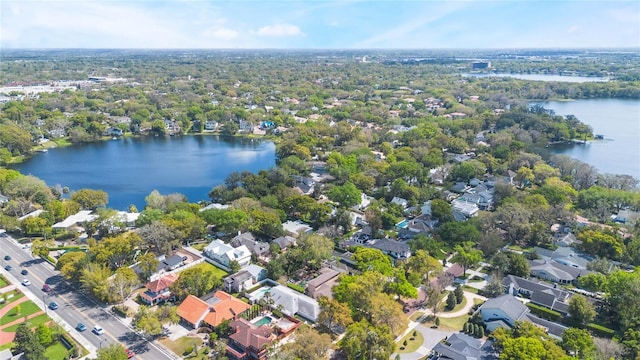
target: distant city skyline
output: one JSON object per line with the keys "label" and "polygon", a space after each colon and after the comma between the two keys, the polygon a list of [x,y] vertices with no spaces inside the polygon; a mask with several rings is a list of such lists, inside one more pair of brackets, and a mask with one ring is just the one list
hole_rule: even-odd
{"label": "distant city skyline", "polygon": [[0,47],[5,49],[16,48],[133,48],[156,49],[254,49],[265,48],[288,49],[417,49],[594,48],[640,48],[640,1],[568,1],[560,0],[516,1],[362,1],[356,0],[334,1],[242,1],[171,0],[97,1],[71,0],[48,1],[4,0],[0,4]]}

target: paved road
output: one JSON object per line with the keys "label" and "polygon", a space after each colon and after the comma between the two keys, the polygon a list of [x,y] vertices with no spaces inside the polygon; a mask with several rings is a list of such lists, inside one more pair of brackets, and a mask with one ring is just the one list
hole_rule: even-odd
{"label": "paved road", "polygon": [[[0,261],[2,272],[28,295],[32,300],[43,308],[55,321],[66,329],[76,339],[93,353],[100,347],[119,342],[136,353],[136,359],[160,360],[165,359],[176,359],[176,356],[136,335],[132,330],[108,312],[102,306],[80,292],[74,287],[68,284],[59,273],[48,263],[40,258],[34,258],[29,249],[25,249],[9,236],[3,235],[0,239]],[[105,331],[104,335],[98,336],[91,332],[94,325],[101,325]],[[47,309],[45,304],[55,301],[60,307],[56,310]],[[89,329],[80,333],[75,328],[80,321]],[[24,287],[19,283],[24,279],[28,279],[32,285]],[[45,293],[42,289],[45,283],[51,286],[53,290]],[[19,273],[26,268],[30,273],[24,276]],[[14,268],[10,271],[4,270],[6,265],[10,265]],[[11,260],[4,260],[5,255],[11,255]]]}

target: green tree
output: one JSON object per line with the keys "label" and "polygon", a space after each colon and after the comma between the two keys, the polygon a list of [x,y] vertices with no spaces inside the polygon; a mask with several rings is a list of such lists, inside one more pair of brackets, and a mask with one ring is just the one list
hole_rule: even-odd
{"label": "green tree", "polygon": [[582,325],[590,323],[594,318],[596,314],[594,307],[584,296],[579,295],[575,295],[570,298],[568,312],[571,318],[571,320],[578,324]]}
{"label": "green tree", "polygon": [[137,275],[131,268],[127,267],[123,267],[118,269],[117,269],[114,275],[110,280],[111,286],[112,301],[123,302],[128,298],[139,283],[139,280]]}
{"label": "green tree", "polygon": [[564,350],[580,359],[591,359],[595,353],[596,347],[592,338],[586,330],[574,328],[569,328],[563,333],[561,345]]}
{"label": "green tree", "polygon": [[75,192],[71,195],[71,199],[79,204],[86,209],[95,209],[99,207],[104,207],[108,202],[108,194],[102,190],[82,189]]}
{"label": "green tree", "polygon": [[102,264],[92,263],[88,263],[81,272],[80,281],[85,289],[101,301],[108,302],[111,296],[109,278],[112,274],[109,268]]}
{"label": "green tree", "polygon": [[16,353],[23,353],[23,357],[28,360],[45,360],[46,358],[44,354],[45,350],[44,346],[40,342],[38,336],[30,330],[27,322],[23,322],[18,326],[14,340]]}
{"label": "green tree", "polygon": [[157,269],[159,264],[159,260],[155,257],[153,253],[148,252],[138,257],[138,265],[141,271],[140,277],[142,278],[143,282],[146,282],[149,278]]}
{"label": "green tree", "polygon": [[205,270],[199,267],[192,267],[180,273],[180,276],[176,282],[170,288],[172,293],[180,300],[182,300],[190,294],[199,297],[206,294],[216,287],[220,286],[222,280],[217,277],[213,271]]}
{"label": "green tree", "polygon": [[67,280],[74,281],[79,281],[84,267],[89,261],[89,259],[86,253],[82,251],[74,251],[72,252],[67,252],[61,256],[56,264],[56,268]]}
{"label": "green tree", "polygon": [[326,359],[330,350],[332,349],[332,340],[330,334],[322,334],[310,327],[306,326],[302,326],[295,333],[294,341],[289,342],[278,349],[278,359],[290,359],[313,360],[319,360]]}
{"label": "green tree", "polygon": [[349,360],[360,360],[383,359],[388,359],[395,348],[394,338],[388,327],[382,326],[375,327],[365,321],[360,321],[349,326],[344,336],[340,341],[338,345],[343,351]]}
{"label": "green tree", "polygon": [[438,234],[443,241],[452,245],[468,242],[476,243],[480,238],[480,232],[474,224],[468,221],[464,222],[449,222],[442,225],[438,230]]}
{"label": "green tree", "polygon": [[96,360],[127,360],[128,358],[125,349],[122,345],[118,344],[112,344],[107,346],[101,347],[98,351]]}
{"label": "green tree", "polygon": [[352,258],[355,263],[358,270],[363,271],[376,271],[384,275],[390,276],[393,271],[393,267],[390,258],[379,250],[377,249],[362,247],[358,247],[355,251]]}
{"label": "green tree", "polygon": [[352,182],[348,182],[341,186],[335,186],[327,192],[327,196],[333,201],[339,203],[341,207],[351,207],[360,203],[361,201],[361,192]]}
{"label": "green tree", "polygon": [[52,328],[44,324],[40,324],[36,329],[35,334],[37,337],[39,341],[43,346],[47,346],[51,344],[53,341],[53,334]]}
{"label": "green tree", "polygon": [[515,253],[508,253],[509,260],[509,264],[508,269],[506,273],[509,274],[522,277],[528,277],[530,274],[530,267],[528,262],[525,256],[521,254]]}
{"label": "green tree", "polygon": [[451,261],[459,264],[463,266],[464,273],[465,275],[467,269],[476,265],[483,259],[481,250],[472,249],[470,245],[467,244],[463,246],[457,245],[453,248],[456,253],[452,258]]}
{"label": "green tree", "polygon": [[450,311],[455,307],[456,303],[456,297],[454,293],[452,292],[450,292],[447,297],[446,302],[446,310]]}
{"label": "green tree", "polygon": [[331,331],[335,331],[335,329],[343,329],[350,325],[353,321],[350,313],[349,306],[334,299],[330,299],[324,296],[323,296],[318,299],[320,310],[317,321]]}

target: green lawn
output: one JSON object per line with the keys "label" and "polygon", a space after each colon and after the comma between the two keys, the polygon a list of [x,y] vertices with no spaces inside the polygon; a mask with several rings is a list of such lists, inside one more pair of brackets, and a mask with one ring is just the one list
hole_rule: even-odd
{"label": "green lawn", "polygon": [[[420,331],[414,330],[401,339],[397,344],[397,353],[411,353],[416,351],[424,342],[424,338]],[[405,340],[408,342],[406,346],[403,345]],[[415,336],[413,335],[414,331],[416,334]],[[400,348],[404,347],[404,349]]]}
{"label": "green lawn", "polygon": [[198,243],[200,244],[195,244],[191,245],[191,247],[199,251],[203,251],[203,249],[209,244],[205,243]]}
{"label": "green lawn", "polygon": [[160,340],[160,344],[161,343],[173,352],[182,358],[187,359],[201,359],[203,360],[208,359],[208,356],[203,353],[204,348],[200,348],[198,356],[189,355],[185,357],[184,354],[185,349],[199,345],[203,344],[202,340],[197,337],[187,337],[185,336],[175,341],[171,341],[170,339],[166,338]]}
{"label": "green lawn", "polygon": [[463,289],[466,291],[476,294],[478,294],[478,289],[471,287],[467,285],[463,285]]}
{"label": "green lawn", "polygon": [[[0,325],[4,325],[24,317],[35,313],[42,310],[35,304],[31,301],[25,301],[15,306],[0,319]],[[20,311],[19,315],[16,311],[16,307],[20,306]]]}
{"label": "green lawn", "polygon": [[2,288],[9,285],[9,282],[4,276],[0,275],[0,288]]}
{"label": "green lawn", "polygon": [[417,321],[420,317],[424,315],[424,313],[419,311],[417,311],[411,315],[410,318],[411,321]]}
{"label": "green lawn", "polygon": [[228,274],[229,273],[205,261],[199,264],[192,267],[193,268],[198,268],[204,271],[212,271],[216,276],[217,277],[221,279],[227,276]]}
{"label": "green lawn", "polygon": [[[47,314],[42,314],[27,320],[31,328],[39,326],[41,324],[51,321]],[[16,324],[11,326],[4,329],[4,331],[11,332],[15,332],[20,324]]]}
{"label": "green lawn", "polygon": [[44,354],[46,359],[51,360],[62,360],[66,359],[68,355],[68,351],[65,346],[60,343],[61,342],[56,342],[56,343],[46,348],[45,354]]}
{"label": "green lawn", "polygon": [[440,318],[440,326],[438,327],[444,328],[451,329],[449,330],[459,331],[463,329],[464,323],[466,323],[470,317],[470,316],[465,314],[465,315],[460,316],[452,318]]}
{"label": "green lawn", "polygon": [[[5,300],[4,302],[0,303],[0,310],[14,301],[23,297],[24,297],[24,293],[20,292],[16,291],[18,290],[14,290],[4,294]],[[5,296],[11,294],[15,295],[11,298],[10,299]]]}

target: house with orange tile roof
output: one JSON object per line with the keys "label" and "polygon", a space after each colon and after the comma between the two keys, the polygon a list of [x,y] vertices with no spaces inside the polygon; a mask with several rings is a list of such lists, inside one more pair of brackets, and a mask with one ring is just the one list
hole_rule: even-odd
{"label": "house with orange tile roof", "polygon": [[170,290],[170,286],[178,279],[179,275],[174,273],[163,277],[151,282],[147,283],[145,286],[147,290],[139,295],[141,300],[147,304],[152,306],[158,303],[164,302],[172,298],[172,294]]}
{"label": "house with orange tile roof", "polygon": [[203,325],[214,327],[219,325],[226,320],[235,320],[242,313],[248,310],[251,306],[223,291],[216,291],[214,295],[206,301],[190,294],[177,308],[177,313],[179,317],[194,328],[198,328]]}

